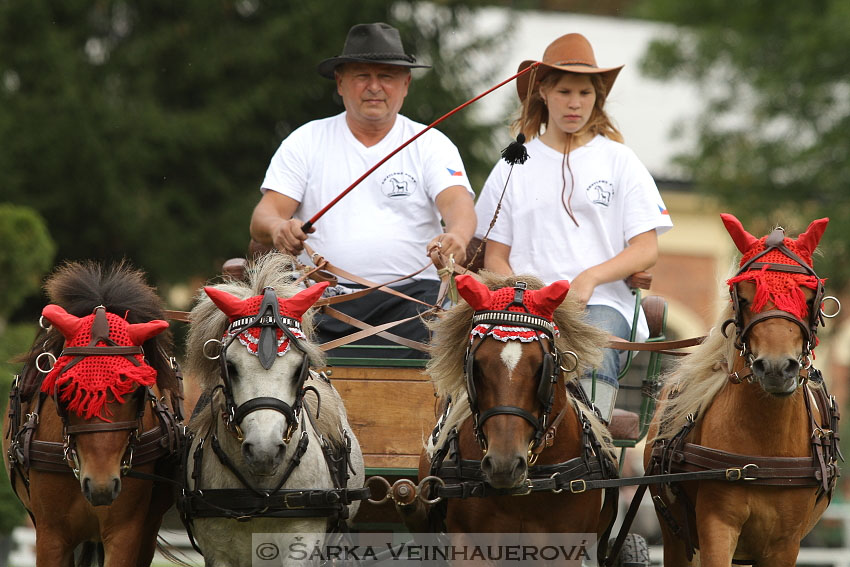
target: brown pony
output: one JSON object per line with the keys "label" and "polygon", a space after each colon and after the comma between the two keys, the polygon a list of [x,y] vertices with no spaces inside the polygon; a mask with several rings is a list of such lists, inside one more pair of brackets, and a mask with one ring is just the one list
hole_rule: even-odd
{"label": "brown pony", "polygon": [[24,360],[23,370],[13,386],[8,411],[4,422],[6,463],[12,485],[32,519],[36,529],[36,559],[38,565],[73,566],[75,549],[82,544],[81,561],[91,561],[96,552],[107,566],[151,564],[162,517],[173,501],[173,489],[164,479],[171,476],[170,461],[181,441],[182,427],[179,423],[181,390],[169,352],[171,344],[161,300],[145,282],[143,274],[122,263],[108,268],[92,262],[65,264],[47,280],[45,288],[52,304],[43,309],[42,329]]}
{"label": "brown pony", "polygon": [[[812,256],[829,219],[815,220],[796,240],[786,237],[781,227],[760,240],[750,235],[732,215],[720,215],[742,256],[738,273],[728,281],[731,299],[720,323],[694,353],[684,359],[665,380],[658,411],[652,423],[645,456],[647,474],[688,473],[698,481],[667,484],[652,489],[664,540],[664,565],[671,566],[689,565],[698,549],[700,566],[728,566],[734,559],[772,567],[795,565],[800,540],[811,530],[828,504],[837,474],[834,400],[826,394],[819,372],[811,367],[811,351],[817,343],[816,330],[822,322],[823,282],[812,269]],[[698,475],[712,476],[715,480],[698,480]]]}
{"label": "brown pony", "polygon": [[[533,276],[502,276],[481,272],[483,283],[468,275],[457,276],[458,289],[464,300],[433,323],[432,355],[427,368],[439,397],[451,401],[420,459],[420,479],[429,476],[441,479],[430,485],[431,497],[442,497],[444,502],[428,511],[429,529],[447,529],[456,544],[463,544],[467,533],[588,533],[601,535],[609,529],[617,499],[612,498],[603,511],[601,491],[583,491],[583,480],[617,475],[608,433],[590,408],[576,380],[581,371],[598,363],[606,335],[584,321],[580,305],[564,300],[570,284],[564,281],[545,287]],[[412,530],[424,531],[421,510],[408,516]]]}

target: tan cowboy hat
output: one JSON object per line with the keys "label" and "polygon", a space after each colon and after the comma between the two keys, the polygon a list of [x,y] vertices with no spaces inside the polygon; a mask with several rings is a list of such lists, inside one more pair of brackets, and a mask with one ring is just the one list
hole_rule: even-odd
{"label": "tan cowboy hat", "polygon": [[[538,90],[540,81],[553,69],[584,74],[600,74],[609,93],[617,76],[623,65],[617,67],[603,68],[598,67],[591,44],[583,35],[576,33],[570,33],[562,36],[553,41],[545,50],[542,61],[536,70],[535,82],[532,92]],[[535,69],[517,78],[517,89],[520,100],[524,101],[528,93],[530,75],[535,73]],[[522,71],[537,61],[531,60],[525,60],[519,65],[518,72]]]}
{"label": "tan cowboy hat", "polygon": [[349,30],[341,55],[323,60],[318,66],[318,71],[321,76],[330,79],[334,79],[334,70],[341,64],[351,62],[386,64],[410,68],[429,68],[429,65],[417,64],[414,56],[405,53],[398,30],[388,24],[379,22],[367,24],[357,24]]}

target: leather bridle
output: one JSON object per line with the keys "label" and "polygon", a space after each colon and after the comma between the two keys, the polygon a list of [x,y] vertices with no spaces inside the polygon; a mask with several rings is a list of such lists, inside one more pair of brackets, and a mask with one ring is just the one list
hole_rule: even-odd
{"label": "leather bridle", "polygon": [[[823,283],[811,266],[784,245],[784,229],[778,227],[765,239],[765,250],[756,255],[741,266],[735,277],[752,270],[762,270],[812,276],[817,284],[809,313],[808,320],[804,320],[791,313],[777,309],[768,310],[753,314],[749,322],[744,324],[741,302],[736,284],[729,287],[734,316],[723,323],[720,329],[724,337],[728,337],[727,329],[730,325],[735,324],[735,345],[751,374],[747,378],[751,380],[754,357],[749,345],[749,334],[756,325],[771,319],[783,319],[800,326],[803,338],[803,346],[798,357],[802,369],[811,366],[809,356],[815,344],[818,327],[824,325],[824,318],[837,316],[840,305],[837,298],[830,296],[826,297]],[[777,250],[796,263],[796,265],[770,262],[758,262],[758,260],[773,250]],[[825,299],[832,299],[838,305],[838,309],[834,314],[826,315],[821,307]]]}
{"label": "leather bridle", "polygon": [[[560,374],[562,354],[555,347],[555,328],[553,323],[542,317],[526,312],[507,311],[509,307],[516,305],[525,308],[522,301],[526,285],[519,281],[515,287],[514,301],[502,310],[476,311],[473,316],[471,329],[481,325],[488,325],[478,343],[471,332],[464,361],[464,370],[469,407],[472,413],[473,432],[482,449],[486,453],[488,445],[483,430],[484,423],[490,418],[496,415],[512,415],[522,418],[534,427],[535,431],[533,439],[529,446],[529,455],[540,446],[549,425],[549,418],[554,403],[555,387]],[[474,381],[474,368],[475,354],[495,327],[504,325],[531,329],[541,334],[537,339],[543,356],[536,398],[542,409],[540,417],[523,408],[507,405],[501,405],[481,410]]]}
{"label": "leather bridle", "polygon": [[[284,442],[288,444],[299,423],[299,416],[303,403],[304,393],[313,387],[304,387],[309,371],[308,355],[299,345],[299,339],[291,329],[300,329],[300,321],[281,315],[277,296],[272,288],[268,287],[263,289],[263,298],[257,315],[238,318],[230,324],[223,340],[211,339],[207,344],[218,341],[220,345],[220,352],[215,356],[206,355],[212,359],[218,358],[220,362],[220,373],[222,384],[217,387],[223,390],[225,403],[224,424],[241,443],[243,436],[240,426],[245,417],[257,410],[269,409],[277,411],[285,417],[287,425]],[[276,397],[256,397],[237,405],[233,392],[233,387],[227,364],[227,350],[239,335],[251,328],[261,328],[257,354],[261,364],[266,369],[270,369],[277,356],[277,330],[282,331],[289,341],[290,346],[300,352],[302,359],[297,379],[294,402],[290,404]]]}

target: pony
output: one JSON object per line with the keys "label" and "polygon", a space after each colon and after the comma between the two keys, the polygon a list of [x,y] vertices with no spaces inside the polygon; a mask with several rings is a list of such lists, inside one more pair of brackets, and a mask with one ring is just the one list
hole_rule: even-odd
{"label": "pony", "polygon": [[81,565],[97,558],[106,565],[149,565],[153,558],[162,517],[174,501],[171,482],[184,433],[182,426],[182,385],[176,374],[176,364],[170,356],[171,340],[161,300],[140,271],[123,262],[106,267],[93,261],[65,263],[46,280],[45,288],[51,304],[43,308],[42,327],[11,390],[9,408],[4,421],[6,465],[13,488],[32,518],[36,532],[36,564],[72,566],[77,547]]}
{"label": "pony", "polygon": [[[612,442],[577,382],[578,375],[601,361],[601,346],[608,342],[605,333],[585,322],[581,305],[565,299],[570,284],[563,280],[544,287],[538,278],[527,275],[503,276],[481,271],[477,279],[470,275],[457,276],[456,283],[463,300],[430,323],[433,332],[431,357],[425,370],[446,407],[420,458],[419,476],[432,503],[443,498],[439,505],[427,507],[420,496],[416,510],[401,511],[412,531],[448,531],[454,544],[470,543],[468,533],[588,533],[603,537],[610,529],[616,509],[616,491],[607,491],[604,509],[602,491],[582,489],[585,480],[617,476]],[[599,542],[607,546],[607,536]]]}
{"label": "pony", "polygon": [[761,239],[749,234],[734,215],[721,214],[722,221],[742,256],[738,273],[728,280],[730,299],[719,322],[702,344],[665,377],[658,410],[652,421],[644,457],[647,474],[684,473],[686,481],[651,487],[664,541],[664,565],[673,566],[688,565],[699,549],[699,565],[716,566],[742,561],[773,566],[794,566],[801,539],[811,530],[828,504],[837,474],[837,412],[834,399],[827,395],[820,373],[811,365],[818,326],[823,323],[824,284],[814,271],[812,257],[829,219],[814,220],[796,239],[788,238],[781,227]]}
{"label": "pony", "polygon": [[[199,404],[188,425],[193,435],[187,456],[184,495],[178,504],[189,532],[208,565],[252,565],[252,533],[274,534],[277,549],[288,549],[291,543],[308,541],[322,545],[327,531],[343,531],[369,492],[364,486],[365,469],[361,449],[350,427],[342,399],[326,377],[309,369],[324,364],[324,355],[317,345],[308,340],[313,328],[311,307],[326,288],[326,282],[304,289],[295,284],[298,274],[291,256],[269,252],[247,268],[247,281],[232,280],[206,287],[190,314],[190,326],[187,338],[187,372],[198,380],[208,404]],[[283,563],[298,565],[297,557]]]}

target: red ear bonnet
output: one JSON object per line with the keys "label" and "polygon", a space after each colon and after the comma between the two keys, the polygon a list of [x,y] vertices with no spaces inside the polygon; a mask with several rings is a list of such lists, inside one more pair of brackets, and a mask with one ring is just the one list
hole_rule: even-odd
{"label": "red ear bonnet", "polygon": [[828,220],[824,218],[813,221],[806,230],[796,239],[784,237],[781,229],[777,229],[773,234],[757,239],[744,230],[737,218],[728,214],[721,214],[721,218],[742,255],[739,266],[743,267],[753,260],[759,264],[768,264],[749,268],[727,281],[730,286],[742,281],[750,281],[756,284],[756,293],[751,306],[752,312],[761,312],[769,302],[773,302],[775,308],[794,315],[800,319],[806,319],[809,310],[802,287],[817,289],[819,284],[824,282],[812,274],[784,272],[779,270],[771,270],[769,264],[796,266],[800,263],[780,248],[770,248],[767,241],[778,243],[781,237],[781,245],[805,263],[809,267],[813,267],[812,255],[825,230]]}
{"label": "red ear bonnet", "polygon": [[[204,290],[215,305],[233,321],[239,318],[253,316],[257,314],[263,299],[262,295],[254,296],[243,300],[229,293],[207,285]],[[297,293],[288,299],[278,298],[280,315],[300,321],[304,313],[318,301],[329,282],[321,282]]]}
{"label": "red ear bonnet", "polygon": [[[301,291],[289,298],[277,298],[279,310],[281,316],[297,321],[294,326],[290,326],[289,330],[296,338],[307,339],[299,325],[303,316],[319,299],[329,284],[324,281]],[[227,292],[208,286],[203,289],[216,306],[228,316],[231,323],[239,319],[256,316],[261,308],[264,296],[258,295],[242,300]],[[237,333],[238,340],[253,354],[259,355],[259,343],[261,332],[261,327],[248,327]],[[288,352],[290,347],[290,339],[281,329],[277,329],[277,356],[282,356]],[[229,330],[225,333],[224,340],[228,340],[233,334]]]}
{"label": "red ear bonnet", "polygon": [[[569,283],[565,280],[557,281],[538,290],[525,290],[522,295],[523,306],[513,304],[516,296],[516,288],[508,287],[492,290],[472,276],[466,274],[455,277],[459,293],[476,312],[487,311],[505,311],[527,313],[541,317],[552,323],[554,311],[562,304],[569,290]],[[483,336],[487,333],[500,340],[518,339],[523,341],[534,340],[539,337],[539,332],[515,325],[497,325],[488,333],[488,325],[478,325],[472,331],[473,335]]]}
{"label": "red ear bonnet", "polygon": [[156,381],[157,371],[146,363],[143,354],[114,354],[109,351],[110,346],[141,346],[148,340],[168,328],[168,321],[154,320],[146,323],[130,324],[123,318],[100,307],[90,315],[80,318],[68,313],[60,306],[51,304],[44,307],[42,315],[62,333],[66,340],[65,347],[103,347],[103,354],[79,355],[62,353],[42,383],[42,391],[50,395],[59,394],[60,401],[66,404],[67,410],[87,419],[98,417],[108,422],[110,412],[106,404],[111,393],[113,400],[123,403],[125,394],[134,392],[139,386],[152,386]]}

